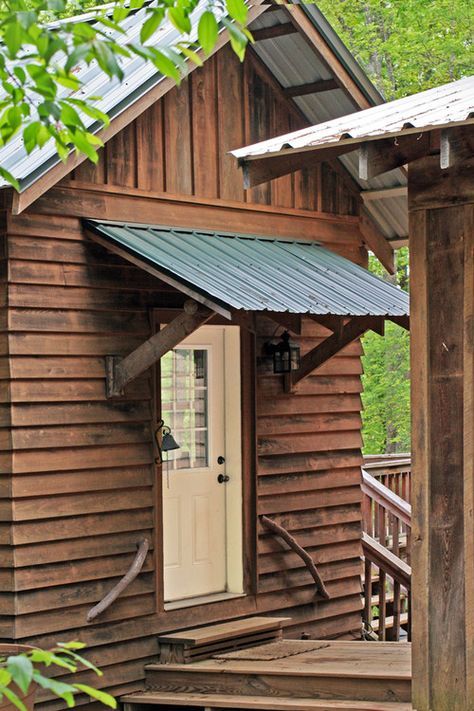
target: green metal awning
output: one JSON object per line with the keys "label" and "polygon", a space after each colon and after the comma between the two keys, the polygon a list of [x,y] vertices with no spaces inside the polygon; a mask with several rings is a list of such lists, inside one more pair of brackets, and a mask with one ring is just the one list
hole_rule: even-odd
{"label": "green metal awning", "polygon": [[377,277],[365,269],[313,242],[232,233],[216,232],[104,221],[86,220],[85,226],[95,238],[134,263],[142,266],[190,296],[228,316],[232,310],[320,315],[401,317],[409,314],[409,296],[399,288]]}

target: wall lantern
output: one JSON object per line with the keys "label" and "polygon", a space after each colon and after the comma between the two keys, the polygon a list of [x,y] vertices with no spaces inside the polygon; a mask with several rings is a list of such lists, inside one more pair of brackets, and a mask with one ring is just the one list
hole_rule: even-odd
{"label": "wall lantern", "polygon": [[288,331],[284,331],[279,342],[275,344],[269,342],[265,344],[264,351],[266,355],[272,355],[273,359],[273,372],[276,374],[285,374],[298,369],[300,364],[300,347],[290,341],[290,335]]}
{"label": "wall lantern", "polygon": [[180,446],[176,441],[171,433],[170,427],[166,426],[163,420],[160,420],[157,428],[155,432],[155,436],[160,459],[155,460],[161,464],[163,461],[162,453],[174,450],[181,448]]}

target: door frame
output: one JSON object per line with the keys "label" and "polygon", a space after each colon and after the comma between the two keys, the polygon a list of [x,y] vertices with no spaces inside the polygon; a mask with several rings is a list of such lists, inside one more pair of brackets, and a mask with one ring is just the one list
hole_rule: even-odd
{"label": "door frame", "polygon": [[[257,450],[256,445],[256,380],[255,335],[233,323],[218,317],[209,325],[232,326],[225,333],[225,357],[235,364],[231,371],[239,377],[224,378],[226,405],[226,462],[240,463],[240,476],[233,487],[226,485],[227,512],[227,594],[210,595],[205,604],[215,603],[223,611],[227,605],[232,605],[231,597],[255,595],[257,586],[256,573],[257,547],[256,495]],[[180,607],[179,603],[164,604],[163,515],[163,503],[162,490],[163,474],[161,465],[157,463],[153,465],[155,478],[155,556],[157,613],[166,615],[166,608],[173,610]],[[159,360],[154,367],[153,430],[153,448],[156,456],[157,452],[154,433],[161,409],[161,388],[160,365]],[[170,320],[170,310],[153,309],[153,332],[157,332],[161,325]],[[183,607],[190,607],[190,599],[183,601]],[[204,604],[198,597],[194,606]],[[235,408],[235,401],[240,404],[240,408]]]}

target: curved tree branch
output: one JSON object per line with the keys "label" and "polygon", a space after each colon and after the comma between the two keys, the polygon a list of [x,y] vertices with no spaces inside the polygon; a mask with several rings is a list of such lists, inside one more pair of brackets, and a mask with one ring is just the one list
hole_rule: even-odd
{"label": "curved tree branch", "polygon": [[141,570],[145,561],[150,545],[149,539],[144,538],[137,544],[138,550],[135,558],[127,573],[121,579],[104,597],[104,598],[89,611],[87,615],[87,623],[93,620],[110,606],[119,596],[133,580],[137,577]]}
{"label": "curved tree branch", "polygon": [[296,540],[286,529],[276,522],[262,514],[261,519],[262,525],[276,535],[282,538],[294,552],[298,554],[305,564],[312,576],[316,584],[318,592],[326,599],[331,598],[311,556]]}

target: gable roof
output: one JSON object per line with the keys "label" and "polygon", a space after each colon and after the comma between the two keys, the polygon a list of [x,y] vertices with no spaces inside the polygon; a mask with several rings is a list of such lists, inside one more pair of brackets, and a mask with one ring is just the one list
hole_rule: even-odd
{"label": "gable roof", "polygon": [[[257,41],[252,48],[273,75],[284,91],[320,79],[332,79],[335,85],[330,90],[297,96],[289,95],[310,125],[375,105],[383,101],[354,58],[334,32],[321,13],[312,5],[286,5],[279,8],[261,4],[266,0],[252,0],[249,13],[251,31],[293,23],[295,31],[291,34],[276,33],[268,38]],[[94,65],[81,68],[78,75],[85,80],[91,95],[101,95],[102,99],[98,107],[108,112],[112,119],[109,127],[99,132],[105,142],[118,132],[174,86],[173,81],[160,75],[152,65],[147,65],[140,57],[124,61],[125,82],[111,81]],[[55,153],[53,144],[34,150],[28,157],[24,150],[22,138],[20,134],[0,150],[0,162],[20,181],[20,195],[14,195],[14,212],[20,212],[86,158],[72,155],[66,165],[61,164]],[[399,170],[369,182],[358,180],[357,166],[351,158],[343,157],[341,162],[364,192],[376,190],[380,197],[375,200],[367,193],[369,200],[367,207],[387,238],[405,238],[408,230],[405,214],[405,175]],[[139,35],[144,9],[128,17],[124,26],[130,39]],[[177,37],[177,31],[168,23],[164,23],[157,35],[157,46],[171,42]],[[201,0],[192,16],[194,32],[200,15],[207,2]],[[93,133],[99,131],[100,126],[91,119],[86,118],[85,122]],[[228,41],[227,33],[221,32],[216,51]],[[387,194],[385,188],[395,188],[398,192]],[[8,186],[0,181],[0,188]]]}

